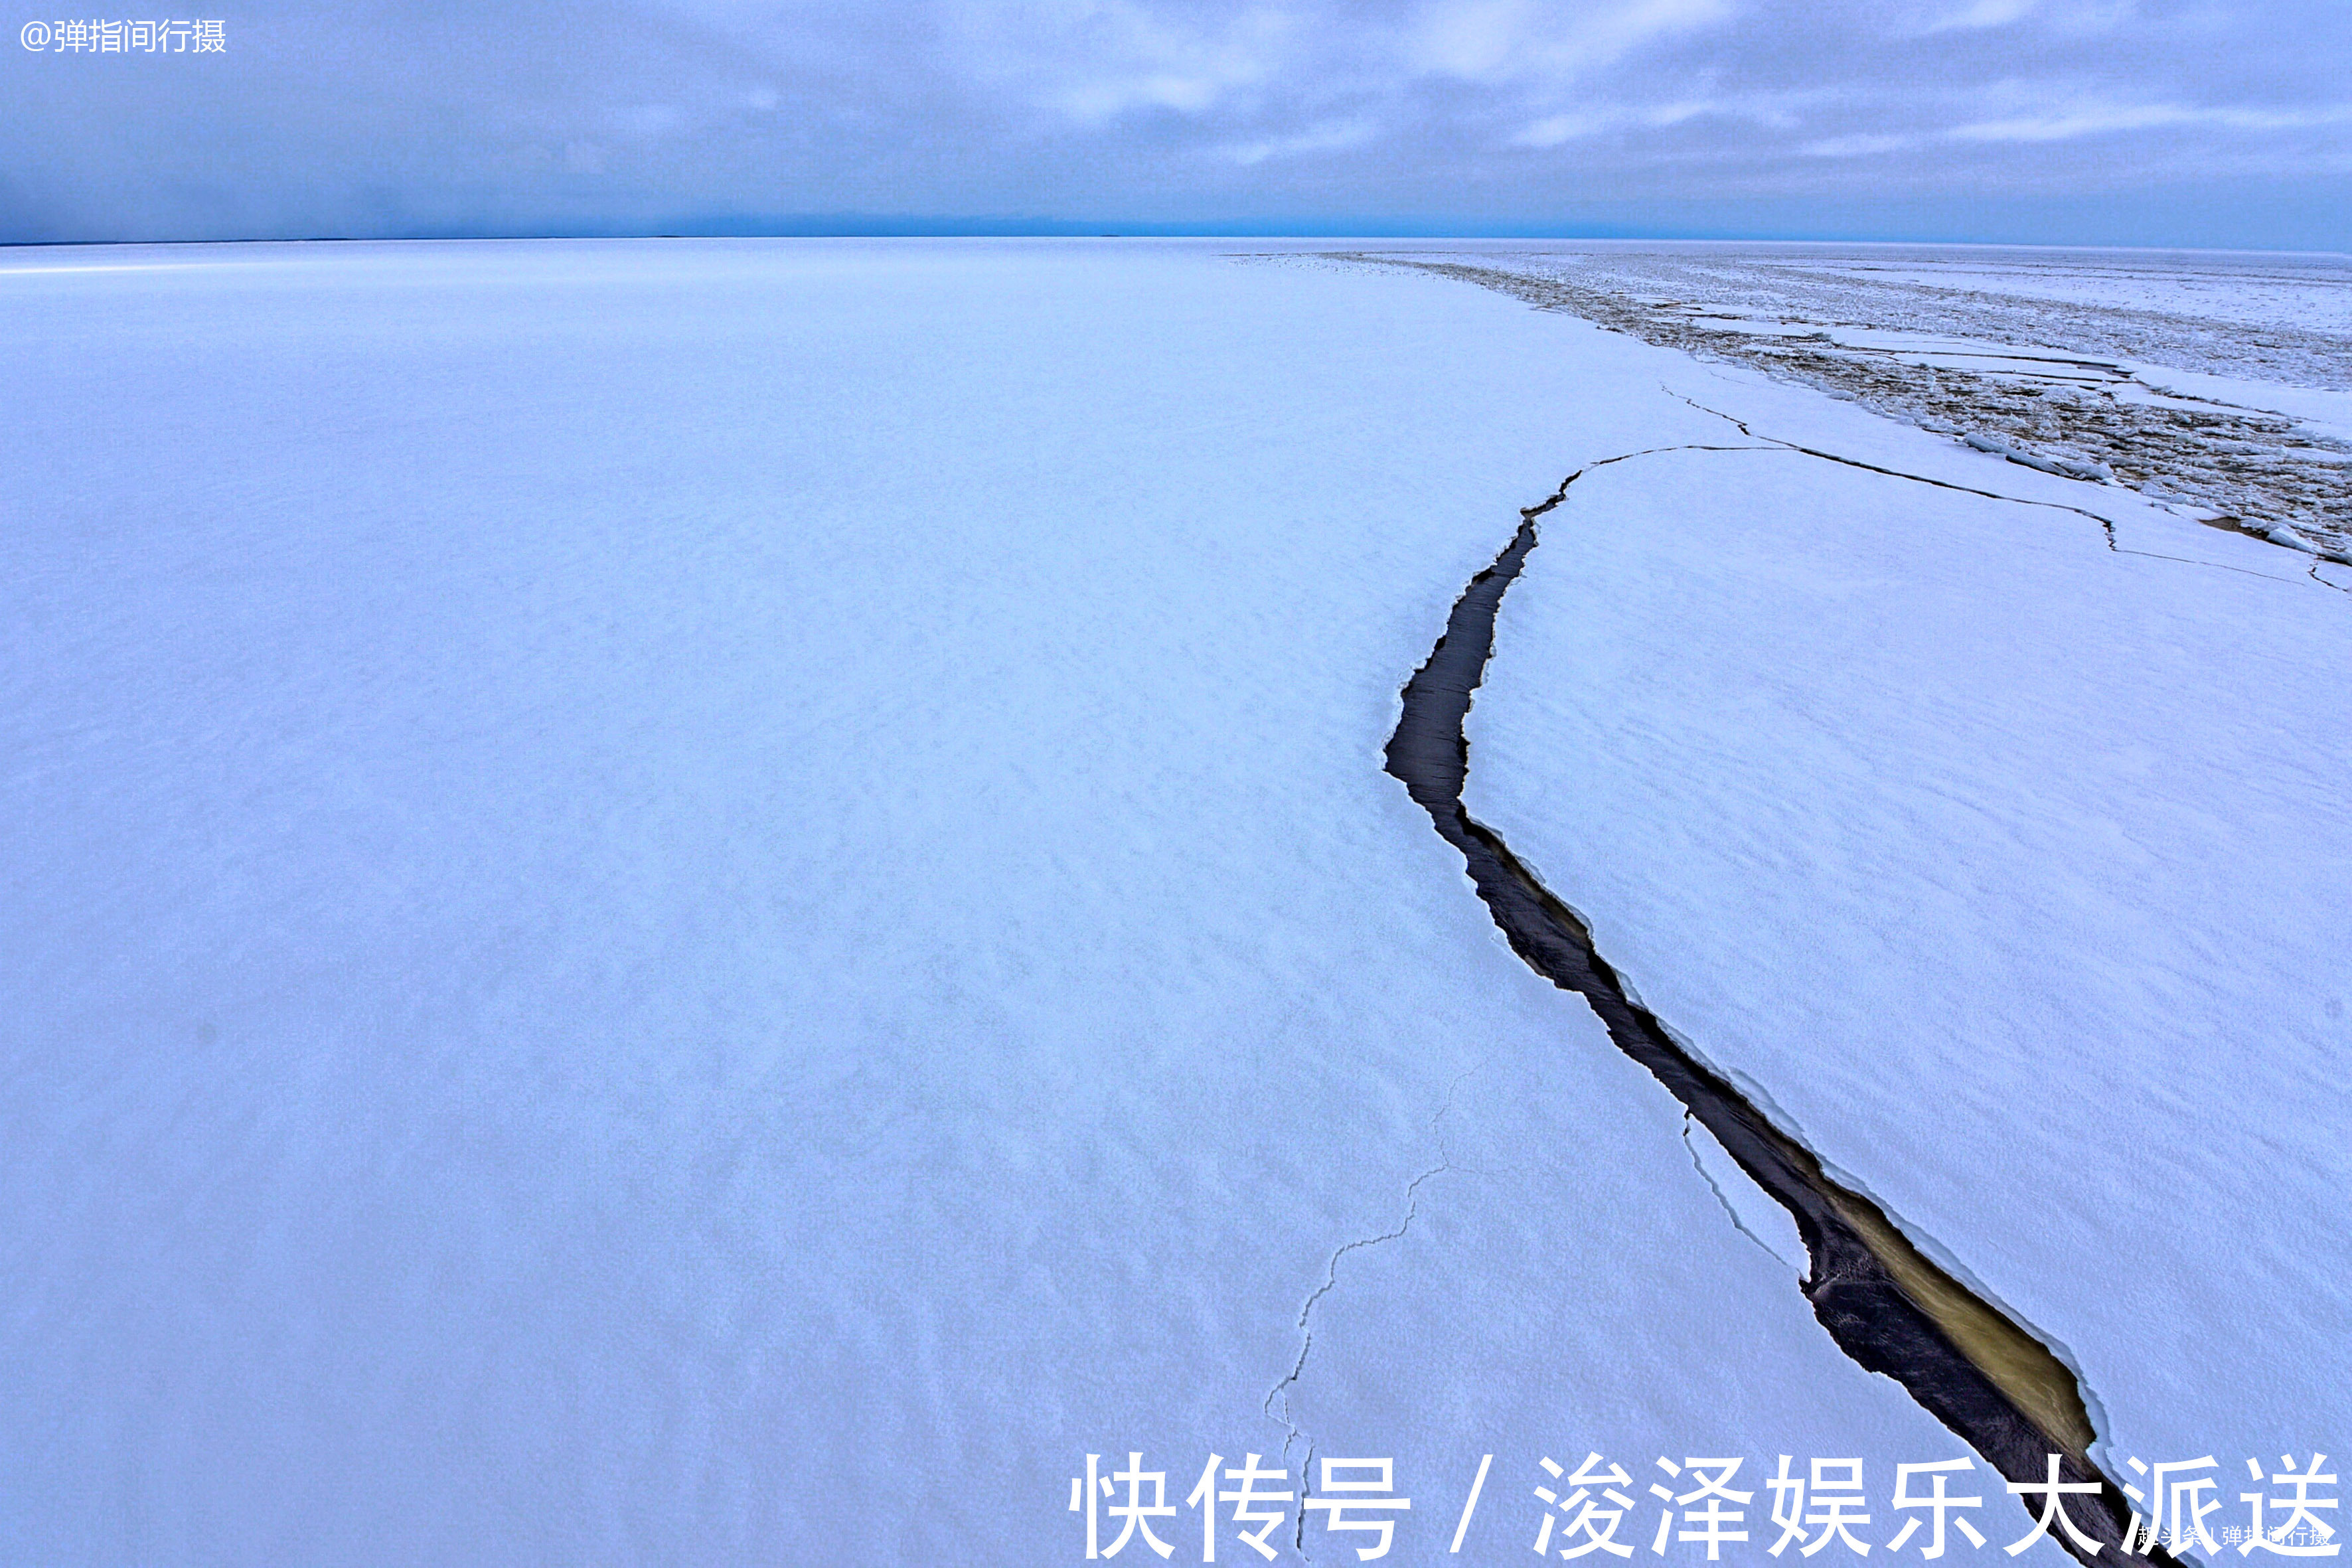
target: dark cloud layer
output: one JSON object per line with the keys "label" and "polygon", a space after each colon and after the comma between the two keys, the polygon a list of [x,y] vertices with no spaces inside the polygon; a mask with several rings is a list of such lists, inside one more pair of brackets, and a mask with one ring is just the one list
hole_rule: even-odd
{"label": "dark cloud layer", "polygon": [[900,5],[721,0],[478,6],[385,0],[340,9],[266,3],[225,15],[223,53],[92,54],[8,46],[0,72],[0,237],[11,240],[1053,226],[1325,232],[1727,232],[2352,247],[2352,7],[2338,0],[948,0]]}

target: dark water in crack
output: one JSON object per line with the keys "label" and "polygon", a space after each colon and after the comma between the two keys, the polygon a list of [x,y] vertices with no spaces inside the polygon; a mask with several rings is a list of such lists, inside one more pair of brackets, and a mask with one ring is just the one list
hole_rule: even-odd
{"label": "dark water in crack", "polygon": [[[1402,689],[1403,715],[1386,749],[1387,767],[1465,860],[1477,891],[1516,952],[1541,975],[1585,998],[1620,1049],[1648,1070],[1715,1137],[1751,1179],[1792,1215],[1811,1258],[1802,1289],[1840,1350],[1865,1369],[1893,1377],[1920,1404],[2009,1479],[2042,1484],[2053,1452],[2064,1480],[2104,1482],[2095,1508],[2087,1494],[2067,1498],[2068,1511],[2085,1534],[2129,1562],[2173,1563],[2160,1548],[2144,1556],[2123,1549],[2129,1507],[2086,1455],[2095,1435],[2074,1375],[2042,1342],[1924,1256],[1875,1203],[1827,1177],[1817,1157],[1775,1126],[1737,1089],[1680,1047],[1654,1015],[1635,1002],[1595,947],[1585,921],[1536,880],[1499,837],[1467,815],[1461,798],[1468,767],[1465,720],[1493,649],[1496,620],[1504,595],[1538,543],[1537,520],[1563,502],[1581,469],[1541,504],[1526,510],[1511,543],[1465,589],[1428,660]],[[2053,1527],[2052,1536],[2078,1556],[2086,1555]],[[2029,1511],[2038,1517],[2043,1498],[2031,1496]]]}

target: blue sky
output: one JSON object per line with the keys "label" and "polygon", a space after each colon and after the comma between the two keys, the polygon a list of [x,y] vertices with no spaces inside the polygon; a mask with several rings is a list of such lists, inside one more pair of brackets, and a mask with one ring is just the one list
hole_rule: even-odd
{"label": "blue sky", "polygon": [[0,239],[12,241],[408,235],[918,230],[1698,234],[2352,248],[2352,4],[2345,0],[940,0],[914,4],[742,0],[461,5],[431,0],[362,0],[342,7],[266,4],[221,12],[226,47],[217,54],[84,54],[25,48],[20,29],[54,11],[25,8],[0,59]]}

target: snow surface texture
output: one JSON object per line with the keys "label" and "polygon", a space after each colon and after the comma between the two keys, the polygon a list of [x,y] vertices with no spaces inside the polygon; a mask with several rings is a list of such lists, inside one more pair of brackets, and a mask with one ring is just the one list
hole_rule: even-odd
{"label": "snow surface texture", "polygon": [[[2123,494],[2010,468],[1999,476],[2018,497],[2110,510],[2118,544],[2077,514],[1983,500],[1785,450],[1663,454],[1590,473],[1571,489],[1501,612],[1495,658],[1471,719],[1468,806],[1590,920],[1597,942],[1661,1017],[1900,1216],[1911,1233],[2062,1349],[2097,1403],[2111,1474],[2127,1456],[2252,1455],[2339,1442],[2352,1380],[2352,1255],[2340,1219],[2347,1176],[2341,868],[2352,858],[2352,748],[2339,682],[2311,676],[2352,662],[2352,616],[2343,596],[2263,560],[2264,547],[2175,520]],[[1757,432],[1946,484],[1981,485],[1985,471],[1950,446],[1752,374],[1706,372],[1661,354],[1658,372]]]}
{"label": "snow surface texture", "polygon": [[1927,252],[1910,247],[1703,245],[1643,247],[1597,244],[1434,252],[1382,247],[1372,256],[1449,268],[1548,308],[1570,310],[1646,341],[1769,371],[2028,465],[2117,482],[2285,547],[2352,563],[2352,262],[2342,257],[2257,257],[1997,249]]}
{"label": "snow surface texture", "polygon": [[[9,539],[0,714],[8,888],[0,1164],[0,1560],[57,1563],[1079,1561],[1068,1478],[1138,1448],[1181,1498],[1206,1455],[1392,1455],[1407,1515],[1396,1560],[1441,1556],[1481,1454],[1496,1455],[1462,1562],[1519,1561],[1537,1528],[1537,1458],[1844,1455],[1886,1467],[1960,1450],[1895,1387],[1840,1358],[1793,1285],[1794,1242],[1588,1015],[1504,948],[1450,851],[1381,765],[1402,682],[1526,506],[1582,461],[1727,429],[1659,384],[1679,357],[1432,276],[1233,266],[1214,245],[951,242],[268,247],[17,253],[0,272]],[[1905,1197],[2006,1299],[2055,1308],[2048,1258],[1951,1200],[1986,1152],[1937,1166],[1910,1126],[1890,1167],[1808,1100],[1803,1122],[1868,1183]],[[2308,986],[2294,901],[2336,829],[2264,795],[2207,802],[2277,920],[2250,973]],[[2290,1271],[2256,1215],[2206,1267],[2247,1284],[2247,1331],[2336,1309],[2332,1232]],[[1643,705],[1516,620],[1571,567],[1563,531],[1508,607],[1502,673],[1559,702]],[[2265,1453],[2344,1389],[2326,1354],[2248,1387]],[[1792,1095],[1658,971],[1664,931],[1620,962],[1718,1060]],[[2143,1358],[2165,1388],[2196,1376],[2216,1325],[2176,1316],[2099,1362]],[[2284,609],[2215,658],[2251,683],[2329,634]],[[2013,537],[2116,569],[2087,522],[2033,513]],[[2293,1075],[2304,1023],[2248,1021],[2242,1059]],[[1559,799],[1559,834],[1622,833],[1606,800]],[[1857,476],[1882,522],[1945,503]],[[1718,987],[1748,959],[1715,950],[1675,984]],[[2030,599],[2041,576],[1987,554],[1983,580]],[[1905,1016],[1880,1037],[1916,1059],[1943,1036]],[[2128,991],[2134,948],[2074,940]],[[1626,931],[1612,883],[1561,888]],[[2280,737],[2279,757],[2337,780],[2331,753]],[[1981,1100],[1976,1058],[1927,1062]],[[1719,497],[1675,523],[1700,549]],[[1306,1530],[1318,1562],[1359,1543]]]}

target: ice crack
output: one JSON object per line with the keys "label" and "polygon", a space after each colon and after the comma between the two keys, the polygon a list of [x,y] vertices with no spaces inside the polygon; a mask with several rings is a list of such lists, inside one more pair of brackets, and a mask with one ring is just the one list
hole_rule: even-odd
{"label": "ice crack", "polygon": [[1865,471],[1951,491],[2024,506],[2065,511],[2100,523],[2106,545],[2110,552],[2167,561],[2281,581],[2270,574],[2219,563],[2199,561],[2123,546],[2118,541],[2116,521],[2088,509],[2061,502],[2018,497],[1892,468],[1769,436],[1756,437],[1745,422],[1668,388],[1668,392],[1693,408],[1727,421],[1760,444],[1749,448],[1686,448],[1705,450],[1745,449],[1783,450]]}
{"label": "ice crack", "polygon": [[[1597,462],[1570,475],[1548,500],[1523,510],[1519,527],[1500,554],[1463,590],[1432,653],[1402,689],[1402,713],[1387,748],[1387,769],[1426,811],[1439,835],[1462,854],[1478,895],[1520,959],[1556,985],[1582,996],[1620,1049],[1652,1074],[1759,1189],[1790,1214],[1811,1260],[1801,1289],[1838,1347],[1865,1370],[1890,1374],[1926,1409],[2012,1479],[2038,1479],[2054,1451],[2068,1479],[2107,1482],[2088,1455],[2097,1437],[2075,1374],[2032,1332],[1926,1256],[1878,1204],[1828,1174],[1818,1157],[1683,1045],[1629,990],[1596,948],[1589,924],[1521,864],[1500,837],[1468,815],[1462,797],[1467,773],[1466,718],[1492,653],[1501,600],[1538,542],[1537,520],[1560,506],[1573,482]],[[2126,1510],[2119,1491],[2105,1483],[2092,1532],[2121,1550]],[[1286,1391],[1304,1367],[1310,1339],[1290,1377],[1278,1386],[1289,1428]],[[1300,1319],[1305,1332],[1314,1302],[1336,1282],[1337,1253],[1327,1280]]]}
{"label": "ice crack", "polygon": [[[1297,1321],[1303,1342],[1290,1373],[1270,1390],[1262,1404],[1263,1412],[1286,1427],[1283,1453],[1286,1469],[1288,1452],[1303,1435],[1290,1410],[1290,1390],[1302,1377],[1313,1343],[1311,1322],[1316,1307],[1337,1285],[1340,1260],[1350,1253],[1403,1238],[1409,1232],[1417,1215],[1420,1188],[1433,1178],[1457,1171],[1475,1174],[1475,1169],[1454,1165],[1442,1129],[1461,1084],[1479,1068],[1474,1065],[1454,1078],[1429,1127],[1438,1145],[1439,1162],[1412,1179],[1404,1191],[1404,1212],[1394,1230],[1346,1242],[1329,1256],[1325,1280],[1304,1301]],[[1311,1468],[1314,1447],[1310,1442],[1307,1463]],[[1283,1405],[1278,1415],[1274,1406],[1278,1398]],[[1303,1531],[1304,1510],[1298,1521]]]}

